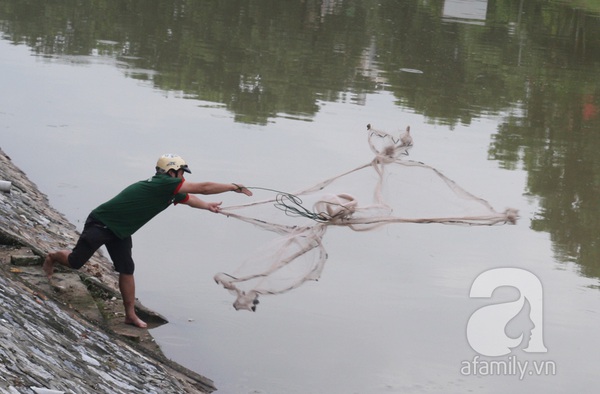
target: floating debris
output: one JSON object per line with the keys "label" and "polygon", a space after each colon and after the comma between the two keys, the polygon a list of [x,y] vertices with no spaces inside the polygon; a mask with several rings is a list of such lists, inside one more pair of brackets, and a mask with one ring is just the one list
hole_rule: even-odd
{"label": "floating debris", "polygon": [[423,74],[423,71],[417,69],[405,68],[400,68],[399,71],[401,72],[417,74]]}

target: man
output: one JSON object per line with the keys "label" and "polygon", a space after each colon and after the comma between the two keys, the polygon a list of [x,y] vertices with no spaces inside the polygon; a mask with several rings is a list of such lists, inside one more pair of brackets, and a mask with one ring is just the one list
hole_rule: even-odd
{"label": "man", "polygon": [[148,325],[135,314],[135,299],[134,262],[132,258],[132,235],[155,216],[172,204],[184,204],[194,208],[203,209],[216,213],[220,211],[221,202],[206,202],[195,196],[195,194],[209,195],[231,191],[251,196],[252,192],[242,185],[209,182],[191,183],[184,179],[184,172],[191,173],[185,161],[179,155],[167,154],[160,157],[156,166],[156,174],[149,179],[137,182],[127,187],[116,196],[93,210],[89,216],[79,239],[72,251],[64,250],[49,253],[43,264],[43,269],[48,278],[52,276],[55,263],[74,269],[80,269],[101,246],[105,245],[113,262],[115,269],[119,274],[119,285],[125,310],[125,323],[144,328]]}

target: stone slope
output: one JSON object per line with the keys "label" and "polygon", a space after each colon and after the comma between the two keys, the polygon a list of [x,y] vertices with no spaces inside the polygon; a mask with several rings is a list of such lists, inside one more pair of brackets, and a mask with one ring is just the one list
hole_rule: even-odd
{"label": "stone slope", "polygon": [[[41,392],[45,389],[57,393],[207,393],[216,390],[212,381],[165,358],[147,329],[134,328],[123,323],[123,309],[118,290],[118,279],[112,268],[112,263],[98,252],[81,271],[59,270],[50,282],[42,273],[41,263],[47,251],[72,247],[78,237],[76,229],[65,217],[50,206],[47,197],[15,166],[4,152],[0,149],[0,180],[12,182],[11,192],[0,192],[0,393],[24,393]],[[136,307],[139,315],[149,323],[149,328],[167,323],[163,317],[138,303]]]}

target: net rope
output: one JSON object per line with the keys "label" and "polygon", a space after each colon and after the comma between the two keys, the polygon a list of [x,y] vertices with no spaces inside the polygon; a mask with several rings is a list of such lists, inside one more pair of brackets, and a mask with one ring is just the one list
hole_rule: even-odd
{"label": "net rope", "polygon": [[[355,231],[367,231],[393,223],[432,223],[456,225],[482,225],[515,224],[518,218],[518,211],[510,208],[499,213],[485,200],[465,190],[438,170],[421,162],[406,159],[414,145],[409,126],[403,134],[397,137],[367,125],[369,147],[375,155],[372,161],[293,193],[258,187],[249,188],[274,193],[275,197],[234,206],[224,207],[220,214],[243,221],[276,234],[275,240],[262,247],[247,259],[231,274],[222,272],[215,274],[215,281],[235,296],[234,309],[256,311],[259,295],[285,293],[300,286],[307,281],[318,280],[323,270],[328,256],[322,242],[328,226],[347,227]],[[285,214],[274,215],[270,208],[275,207]],[[373,188],[364,186],[369,183],[373,183]]]}

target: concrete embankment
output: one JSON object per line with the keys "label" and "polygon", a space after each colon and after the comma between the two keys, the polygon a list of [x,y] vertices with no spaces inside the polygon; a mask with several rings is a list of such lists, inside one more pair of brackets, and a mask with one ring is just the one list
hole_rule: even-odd
{"label": "concrete embankment", "polygon": [[[41,264],[46,251],[72,247],[78,236],[76,229],[65,217],[50,206],[46,196],[15,166],[4,152],[0,149],[0,180],[11,182],[9,190],[5,182],[0,193],[0,393],[209,393],[216,390],[212,381],[165,358],[148,331],[124,325],[117,277],[109,260],[97,253],[81,271],[59,270],[50,282],[42,273]],[[163,317],[138,303],[138,314],[148,322],[150,328],[167,323]]]}

